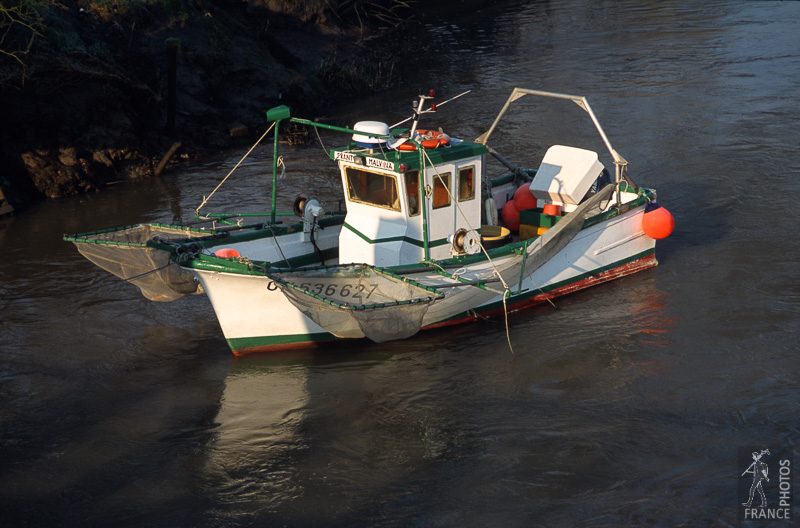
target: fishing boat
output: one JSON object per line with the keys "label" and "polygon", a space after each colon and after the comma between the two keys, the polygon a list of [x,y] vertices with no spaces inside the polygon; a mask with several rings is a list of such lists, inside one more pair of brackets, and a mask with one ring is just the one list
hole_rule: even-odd
{"label": "fishing boat", "polygon": [[[294,117],[285,105],[266,112],[274,138],[270,211],[260,214],[201,213],[204,203],[195,211],[195,221],[186,225],[145,224],[66,236],[88,260],[139,287],[148,299],[170,302],[190,294],[207,294],[231,350],[235,355],[313,346],[336,340],[366,338],[379,342],[408,338],[420,331],[501,315],[655,266],[655,241],[671,234],[673,217],[656,203],[656,191],[636,185],[628,172],[628,162],[615,151],[585,97],[515,88],[486,133],[471,141],[440,129],[422,128],[421,120],[437,110],[433,91],[419,95],[409,119],[392,126],[378,121],[360,121],[351,128],[334,126]],[[487,142],[515,100],[528,96],[575,104],[588,114],[613,159],[613,174],[600,162],[598,153],[574,146],[554,145],[545,151],[536,169],[522,169],[506,160]],[[343,133],[342,146],[327,150],[327,162],[337,163],[343,191],[343,206],[328,212],[316,198],[298,196],[291,211],[278,211],[277,200],[282,161],[279,151],[279,128],[286,123]],[[486,163],[494,158],[504,166],[502,174],[489,178]]]}

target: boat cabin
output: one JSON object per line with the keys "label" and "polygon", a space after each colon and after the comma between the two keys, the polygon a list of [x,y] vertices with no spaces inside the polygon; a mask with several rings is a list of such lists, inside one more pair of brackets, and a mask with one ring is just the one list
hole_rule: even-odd
{"label": "boat cabin", "polygon": [[348,213],[339,238],[339,263],[364,263],[383,267],[406,264],[476,252],[479,248],[473,241],[478,240],[481,223],[481,184],[484,168],[486,146],[452,138],[440,133],[433,133],[432,143],[423,148],[409,141],[391,144],[389,139],[370,136],[369,133],[384,136],[390,136],[389,127],[381,122],[358,122],[353,129],[365,134],[354,134],[352,144],[331,151],[331,158],[338,161]]}

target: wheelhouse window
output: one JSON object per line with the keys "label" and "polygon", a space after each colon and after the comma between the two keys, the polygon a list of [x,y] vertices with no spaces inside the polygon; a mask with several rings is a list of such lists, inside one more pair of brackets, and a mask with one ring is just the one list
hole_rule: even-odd
{"label": "wheelhouse window", "polygon": [[408,217],[419,215],[420,211],[420,198],[419,191],[420,187],[419,182],[419,171],[412,171],[404,174],[408,208]]}
{"label": "wheelhouse window", "polygon": [[447,172],[448,173],[433,174],[433,201],[432,208],[435,209],[446,207],[450,205],[450,195],[449,191],[450,187],[451,173]]}
{"label": "wheelhouse window", "polygon": [[458,175],[458,201],[461,202],[472,200],[475,196],[475,191],[474,166],[459,168]]}
{"label": "wheelhouse window", "polygon": [[390,175],[372,172],[352,167],[346,167],[345,172],[348,196],[351,201],[361,203],[395,211],[401,210],[396,178]]}

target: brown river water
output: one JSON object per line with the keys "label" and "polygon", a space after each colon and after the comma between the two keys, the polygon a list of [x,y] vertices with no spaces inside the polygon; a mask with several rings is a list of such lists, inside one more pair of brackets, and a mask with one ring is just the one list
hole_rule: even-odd
{"label": "brown river water", "polygon": [[[510,2],[487,7],[458,2],[458,14],[427,17],[408,37],[406,60],[416,61],[419,70],[388,93],[340,105],[329,116],[397,122],[407,116],[418,89],[436,88],[442,99],[472,89],[425,121],[469,140],[484,132],[514,86],[586,95],[615,147],[629,162],[634,180],[659,191],[659,200],[676,218],[675,232],[656,247],[659,267],[588,290],[509,317],[510,352],[502,319],[426,333],[395,343],[355,342],[288,357],[255,356],[233,359],[205,296],[158,304],[84,260],[61,235],[150,221],[186,220],[245,151],[138,184],[118,185],[98,194],[50,201],[0,224],[0,526],[351,526],[406,527],[503,526],[797,526],[798,511],[793,451],[800,447],[800,231],[798,227],[800,191],[800,2]],[[547,106],[526,98],[490,141],[505,157],[534,168],[549,144],[558,142],[604,150],[584,114],[568,101]],[[335,170],[317,145],[287,150],[281,202],[289,205],[298,192],[318,197],[331,209],[340,193]],[[258,211],[268,205],[270,150],[260,146],[204,209]],[[751,451],[766,449],[770,474],[760,487],[773,510],[787,501],[790,520],[750,521],[743,503],[755,476],[746,473]],[[327,148],[337,144],[336,136],[322,135]]]}

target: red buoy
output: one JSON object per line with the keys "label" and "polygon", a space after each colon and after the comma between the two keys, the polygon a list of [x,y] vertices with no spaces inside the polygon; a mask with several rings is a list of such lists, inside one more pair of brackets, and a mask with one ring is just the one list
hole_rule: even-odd
{"label": "red buoy", "polygon": [[520,215],[519,210],[516,206],[514,200],[509,200],[503,207],[501,211],[501,217],[506,227],[513,231],[518,231],[520,227]]}
{"label": "red buoy", "polygon": [[518,211],[535,208],[537,207],[537,199],[530,191],[530,183],[523,183],[515,192],[513,199],[515,205]]}
{"label": "red buoy", "polygon": [[214,256],[221,258],[241,257],[241,254],[237,250],[230,248],[223,248],[214,252]]}
{"label": "red buoy", "polygon": [[667,237],[672,233],[674,226],[674,218],[665,208],[656,203],[651,203],[646,206],[642,221],[642,226],[643,230],[647,236],[655,240],[663,239]]}

